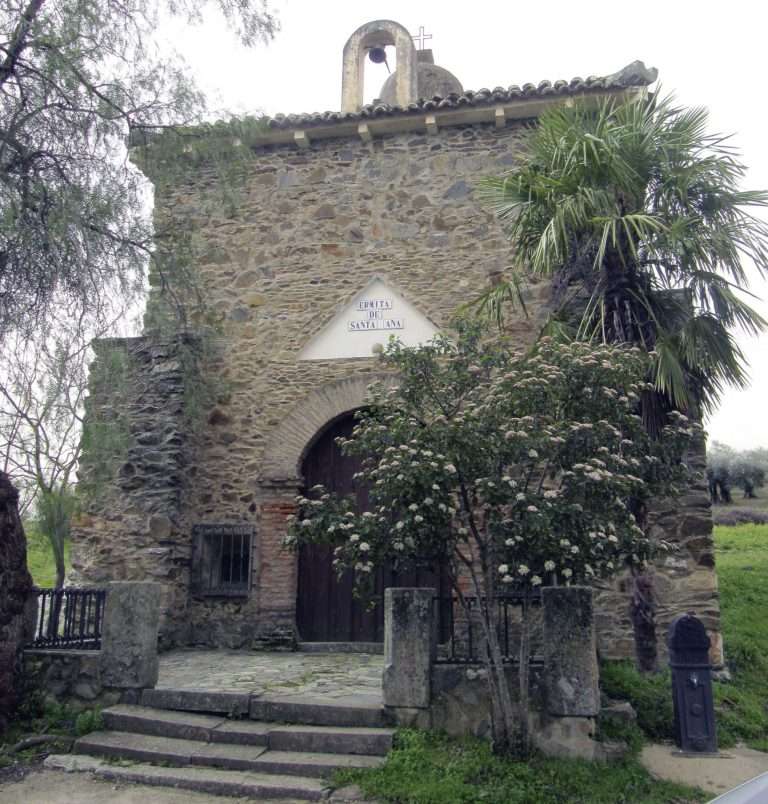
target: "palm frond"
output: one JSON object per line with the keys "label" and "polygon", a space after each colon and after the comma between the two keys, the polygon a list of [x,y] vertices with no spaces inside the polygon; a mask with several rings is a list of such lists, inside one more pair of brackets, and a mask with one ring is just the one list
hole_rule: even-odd
{"label": "palm frond", "polygon": [[524,280],[520,275],[513,273],[490,287],[478,297],[460,306],[457,312],[461,316],[474,315],[483,320],[490,321],[500,329],[504,328],[506,311],[520,309],[524,315],[528,315],[523,294]]}
{"label": "palm frond", "polygon": [[[693,401],[711,407],[725,386],[745,383],[746,364],[730,330],[738,326],[752,335],[766,330],[768,323],[749,303],[747,264],[753,264],[760,274],[768,275],[768,223],[755,215],[755,210],[768,206],[768,192],[741,189],[747,171],[729,137],[708,132],[708,113],[703,107],[684,108],[660,92],[624,101],[609,99],[557,106],[545,112],[531,131],[518,166],[507,175],[482,181],[480,194],[499,217],[515,250],[517,278],[529,273],[556,278],[560,284],[577,283],[583,288],[581,313],[573,335],[583,340],[632,340],[654,350],[656,387],[675,406],[686,407]],[[503,320],[502,305],[520,302],[510,285],[488,292],[478,307]],[[561,320],[556,310],[552,322]]]}

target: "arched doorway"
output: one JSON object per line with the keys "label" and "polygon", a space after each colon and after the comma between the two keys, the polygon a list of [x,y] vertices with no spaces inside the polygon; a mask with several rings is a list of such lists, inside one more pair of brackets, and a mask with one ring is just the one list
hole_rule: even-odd
{"label": "arched doorway", "polygon": [[[297,625],[301,641],[336,642],[383,642],[383,596],[385,587],[398,586],[426,586],[439,588],[440,580],[438,574],[428,570],[416,570],[405,573],[395,573],[390,566],[379,569],[375,578],[374,607],[370,608],[370,601],[357,599],[353,594],[353,574],[349,570],[340,579],[332,565],[333,547],[324,545],[304,545],[299,549],[298,566]],[[315,440],[302,462],[302,474],[307,490],[320,483],[330,492],[343,495],[355,493],[359,510],[364,510],[368,503],[368,490],[352,478],[360,469],[360,459],[343,455],[335,440],[340,437],[349,437],[355,424],[354,413],[350,412],[332,421]]]}

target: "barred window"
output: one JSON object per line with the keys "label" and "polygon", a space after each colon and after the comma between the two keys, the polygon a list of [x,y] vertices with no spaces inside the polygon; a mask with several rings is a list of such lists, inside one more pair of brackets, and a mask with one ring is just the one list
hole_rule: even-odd
{"label": "barred window", "polygon": [[251,555],[253,536],[253,527],[248,525],[216,524],[201,524],[193,527],[193,551],[191,579],[193,592],[207,596],[238,597],[248,596],[250,588]]}

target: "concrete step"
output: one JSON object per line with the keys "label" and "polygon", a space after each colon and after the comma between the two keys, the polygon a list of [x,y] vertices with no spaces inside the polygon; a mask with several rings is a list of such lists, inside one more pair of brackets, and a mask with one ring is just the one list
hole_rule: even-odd
{"label": "concrete step", "polygon": [[325,699],[318,699],[302,696],[275,696],[263,697],[244,693],[214,692],[205,690],[156,688],[143,691],[141,701],[142,706],[160,709],[211,714],[221,714],[236,718],[250,715],[251,719],[259,721],[298,723],[310,725],[383,727],[387,725],[383,706],[374,696],[358,695],[334,699],[332,703]]}
{"label": "concrete step", "polygon": [[116,705],[102,711],[104,725],[108,730],[131,732],[149,735],[207,742],[223,742],[237,744],[266,746],[268,730],[271,726],[246,720],[230,720],[220,716],[199,714],[134,705]]}
{"label": "concrete step", "polygon": [[97,731],[76,740],[74,749],[76,753],[151,763],[169,763],[180,767],[193,766],[206,766],[237,770],[252,770],[271,774],[317,777],[330,776],[337,768],[364,768],[377,766],[385,760],[381,757],[341,754],[269,750],[264,746],[242,745],[226,743],[204,743],[199,741],[114,731]]}
{"label": "concrete step", "polygon": [[337,769],[351,769],[379,767],[384,761],[384,757],[340,754],[268,750],[256,759],[251,768],[265,773],[283,775],[295,775],[304,777],[323,778],[330,777]]}
{"label": "concrete step", "polygon": [[333,704],[326,700],[287,696],[266,698],[252,697],[250,704],[250,718],[259,721],[290,723],[321,726],[339,726],[379,728],[387,726],[384,710],[380,703],[370,703],[360,698],[337,699]]}
{"label": "concrete step", "polygon": [[[220,748],[220,745],[191,740],[114,731],[96,731],[78,739],[75,744],[74,752],[143,762],[170,763],[179,766],[186,766],[194,764],[209,764],[221,766],[243,768],[267,749],[263,746],[251,746],[229,745],[225,746],[232,755],[232,765],[227,766],[215,761],[208,763],[201,761],[207,757],[213,758],[210,749]],[[194,761],[198,756],[200,761]]]}
{"label": "concrete step", "polygon": [[213,714],[221,714],[231,717],[237,717],[248,716],[251,695],[247,693],[224,692],[190,689],[155,688],[142,690],[141,705],[162,709],[185,711]]}
{"label": "concrete step", "polygon": [[306,801],[318,801],[326,797],[328,791],[324,782],[318,779],[296,776],[288,776],[204,767],[165,767],[142,763],[121,766],[96,757],[68,754],[64,755],[50,755],[44,762],[46,768],[71,772],[79,771],[92,773],[97,777],[112,781],[129,782],[191,790],[213,795],[228,796],[251,799],[259,801],[282,799]]}
{"label": "concrete step", "polygon": [[273,750],[339,754],[374,755],[383,756],[391,749],[394,730],[389,728],[338,726],[286,725],[245,720],[231,720],[220,717],[131,705],[116,705],[101,712],[107,730],[206,742],[264,746]]}
{"label": "concrete step", "polygon": [[385,756],[393,746],[394,729],[371,727],[347,727],[296,725],[276,725],[269,730],[268,746],[271,750],[298,751],[320,753],[349,754],[380,756]]}

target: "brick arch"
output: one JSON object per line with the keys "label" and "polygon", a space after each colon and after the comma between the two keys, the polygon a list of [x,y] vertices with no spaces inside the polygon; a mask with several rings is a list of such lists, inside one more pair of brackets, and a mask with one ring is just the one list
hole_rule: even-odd
{"label": "brick arch", "polygon": [[301,473],[301,464],[305,455],[320,432],[336,419],[343,415],[363,406],[368,399],[368,388],[373,381],[382,380],[387,385],[395,385],[394,378],[384,375],[366,375],[347,378],[329,383],[314,390],[294,406],[292,410],[275,429],[270,436],[265,449],[261,475],[263,481],[282,481],[299,480]]}

